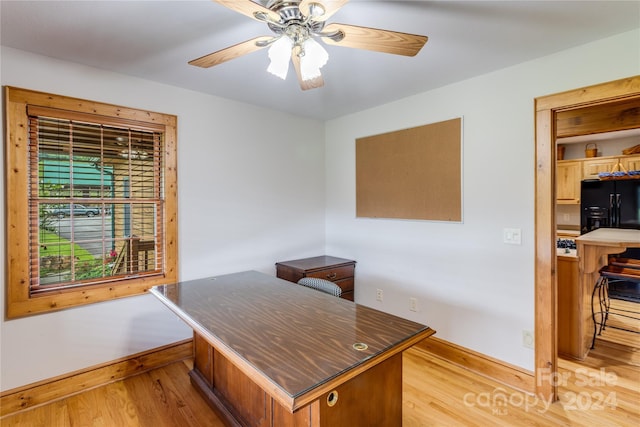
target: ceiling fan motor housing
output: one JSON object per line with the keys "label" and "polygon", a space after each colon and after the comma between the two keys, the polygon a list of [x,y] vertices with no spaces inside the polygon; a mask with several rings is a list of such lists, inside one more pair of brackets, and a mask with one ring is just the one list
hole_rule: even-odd
{"label": "ceiling fan motor housing", "polygon": [[[321,32],[325,25],[324,21],[315,21],[312,16],[306,17],[302,14],[299,8],[300,0],[268,0],[266,7],[280,15],[280,22],[274,23],[267,21],[269,27],[275,34],[286,34],[291,36],[290,32],[306,32],[307,36]],[[287,31],[287,28],[293,26],[301,27],[302,30]]]}

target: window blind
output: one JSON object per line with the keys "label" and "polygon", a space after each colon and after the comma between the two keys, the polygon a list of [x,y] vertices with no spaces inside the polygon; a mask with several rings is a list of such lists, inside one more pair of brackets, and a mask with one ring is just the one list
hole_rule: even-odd
{"label": "window blind", "polygon": [[163,135],[151,126],[137,126],[133,120],[119,122],[112,118],[104,123],[87,122],[88,115],[69,114],[44,108],[29,110],[29,206],[30,292],[35,293],[108,282],[116,282],[130,277],[161,274],[164,270],[163,241],[163,214],[164,210],[162,153]]}

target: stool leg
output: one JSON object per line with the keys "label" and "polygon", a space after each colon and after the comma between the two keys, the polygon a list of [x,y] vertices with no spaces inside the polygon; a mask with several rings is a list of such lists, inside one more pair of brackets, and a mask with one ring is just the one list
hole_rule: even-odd
{"label": "stool leg", "polygon": [[602,294],[601,305],[604,310],[604,318],[601,327],[601,331],[605,329],[607,320],[608,320],[610,310],[609,287],[609,278],[605,277],[602,288]]}
{"label": "stool leg", "polygon": [[[602,306],[601,289],[603,285],[604,277],[600,276],[598,280],[594,286],[592,293],[591,304],[591,308],[593,324],[594,329],[593,334],[591,349],[595,348],[596,335],[599,334],[598,327],[602,325]],[[598,303],[600,311],[596,313],[594,305],[594,300],[597,292],[598,296]],[[599,322],[596,321],[596,314],[599,314],[601,321]],[[600,331],[601,333],[602,328],[601,326]]]}
{"label": "stool leg", "polygon": [[[605,327],[609,315],[610,303],[608,291],[608,278],[604,276],[600,276],[593,289],[591,301],[592,317],[594,328],[591,349],[595,347],[596,336],[601,334]],[[599,311],[596,312],[594,306],[594,300],[597,292],[598,298],[598,305]],[[599,321],[596,320],[596,315],[599,315]]]}

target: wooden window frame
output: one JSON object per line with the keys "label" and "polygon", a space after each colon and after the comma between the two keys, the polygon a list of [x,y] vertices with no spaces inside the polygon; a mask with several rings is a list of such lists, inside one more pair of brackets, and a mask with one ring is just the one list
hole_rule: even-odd
{"label": "wooden window frame", "polygon": [[[6,265],[6,317],[11,319],[146,293],[153,286],[176,282],[178,275],[177,216],[177,117],[165,114],[12,87],[5,87],[5,189]],[[132,277],[116,282],[90,285],[35,294],[30,293],[29,219],[28,192],[29,184],[29,149],[28,108],[41,107],[65,110],[71,114],[90,116],[104,123],[116,121],[120,123],[130,121],[161,129],[164,137],[163,166],[163,182],[165,207],[163,244],[164,270],[161,275],[142,277]]]}

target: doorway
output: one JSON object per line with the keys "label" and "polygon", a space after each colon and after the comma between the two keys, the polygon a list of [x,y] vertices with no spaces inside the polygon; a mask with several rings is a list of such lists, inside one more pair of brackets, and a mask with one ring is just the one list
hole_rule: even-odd
{"label": "doorway", "polygon": [[[556,262],[556,148],[555,140],[558,133],[557,115],[561,113],[574,112],[587,108],[608,109],[612,104],[628,101],[640,101],[640,75],[628,78],[547,96],[535,99],[535,140],[536,144],[535,175],[536,188],[535,195],[536,214],[535,219],[535,369],[536,394],[556,400],[558,396],[557,385],[554,381],[545,381],[549,372],[554,373],[558,371],[557,333]],[[624,119],[609,121],[609,125],[602,124],[593,124],[586,126],[579,120],[579,114],[575,114],[576,120],[567,122],[585,133],[593,133],[627,129],[631,127]],[[640,107],[631,116],[626,119],[637,119],[640,115]]]}

